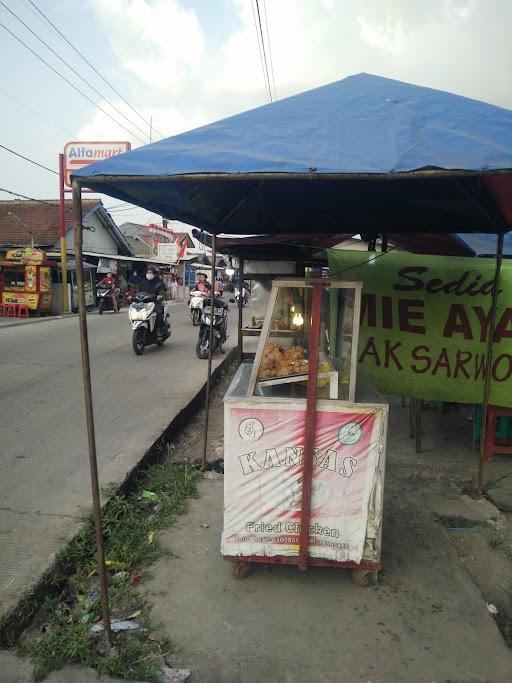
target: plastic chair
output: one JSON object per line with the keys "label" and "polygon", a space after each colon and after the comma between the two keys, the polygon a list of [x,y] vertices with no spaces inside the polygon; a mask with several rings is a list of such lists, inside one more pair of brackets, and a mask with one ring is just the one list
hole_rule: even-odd
{"label": "plastic chair", "polygon": [[512,408],[503,407],[499,406],[489,405],[487,412],[486,427],[481,436],[484,440],[483,460],[487,461],[491,460],[494,453],[499,453],[512,454],[512,439],[510,436],[500,437],[497,436],[497,424],[499,419],[504,419],[509,420],[505,429],[508,429],[512,415]]}

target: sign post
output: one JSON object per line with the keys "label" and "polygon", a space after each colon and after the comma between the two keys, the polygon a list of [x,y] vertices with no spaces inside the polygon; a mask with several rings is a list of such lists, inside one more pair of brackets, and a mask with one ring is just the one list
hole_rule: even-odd
{"label": "sign post", "polygon": [[68,295],[67,266],[66,235],[65,217],[64,180],[64,153],[59,154],[59,188],[60,210],[60,246],[61,268],[62,308],[62,313],[67,313],[69,308]]}
{"label": "sign post", "polygon": [[71,173],[90,164],[118,155],[131,150],[131,143],[126,141],[118,142],[87,142],[73,141],[67,143],[64,148],[64,153],[59,154],[59,188],[60,210],[60,248],[62,275],[62,308],[64,313],[69,311],[66,238],[65,207],[65,193],[72,191],[64,187],[72,188]]}

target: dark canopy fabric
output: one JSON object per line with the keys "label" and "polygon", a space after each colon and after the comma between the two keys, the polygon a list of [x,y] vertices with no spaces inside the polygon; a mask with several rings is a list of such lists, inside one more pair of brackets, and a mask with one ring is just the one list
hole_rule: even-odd
{"label": "dark canopy fabric", "polygon": [[216,233],[239,234],[268,234],[296,232],[494,232],[512,225],[512,112],[467,98],[370,75],[360,74],[223,120],[92,165],[74,174],[87,187],[144,207],[171,219],[178,219]]}
{"label": "dark canopy fabric", "polygon": [[[319,253],[323,253],[327,248],[336,246],[352,238],[353,234],[331,234],[309,233],[311,234],[266,235],[257,237],[217,238],[217,248],[219,252],[237,257],[270,260],[291,259],[306,263],[315,262],[318,258]],[[411,233],[407,234],[392,234],[388,235],[390,243],[409,252],[436,255],[461,256],[475,256],[475,251],[464,241],[456,235],[444,234],[426,234]],[[193,236],[208,247],[212,247],[212,240],[210,234],[194,229]],[[497,239],[490,235],[484,235],[491,241]]]}

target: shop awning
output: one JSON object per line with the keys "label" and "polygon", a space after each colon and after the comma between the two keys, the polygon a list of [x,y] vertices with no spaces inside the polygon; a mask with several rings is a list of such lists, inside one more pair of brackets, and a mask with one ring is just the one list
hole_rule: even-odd
{"label": "shop awning", "polygon": [[512,227],[512,111],[444,92],[366,74],[359,74],[155,143],[87,167],[74,174],[89,188],[140,206],[171,219],[177,219],[217,234],[266,234],[308,232],[385,233],[494,232]]}

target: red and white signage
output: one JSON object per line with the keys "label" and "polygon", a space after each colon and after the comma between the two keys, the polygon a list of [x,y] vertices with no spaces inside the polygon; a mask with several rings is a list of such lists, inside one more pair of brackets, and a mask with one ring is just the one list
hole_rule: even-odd
{"label": "red and white signage", "polygon": [[131,143],[126,141],[93,142],[73,141],[66,144],[64,150],[64,168],[65,184],[71,188],[70,174],[88,165],[99,162],[126,152],[131,150]]}
{"label": "red and white signage", "polygon": [[172,229],[156,224],[152,223],[148,225],[148,229],[149,233],[155,235],[159,235],[171,238],[174,236],[174,232]]}
{"label": "red and white signage", "polygon": [[[240,399],[240,403],[226,403],[225,426],[224,530],[222,537],[222,553],[226,556],[298,556],[301,521],[303,450],[305,436],[305,408],[272,402],[266,405],[262,400]],[[369,547],[377,551],[380,540],[386,411],[384,407],[364,405],[339,405],[336,401],[320,401],[317,415],[313,467],[311,514],[309,529],[309,556],[331,560],[360,562]]]}

